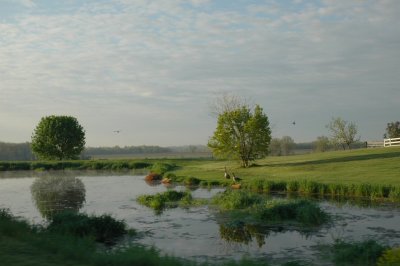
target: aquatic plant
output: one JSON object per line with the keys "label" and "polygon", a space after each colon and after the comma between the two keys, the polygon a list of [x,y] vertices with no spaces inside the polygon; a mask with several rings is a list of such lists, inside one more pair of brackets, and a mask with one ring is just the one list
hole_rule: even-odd
{"label": "aquatic plant", "polygon": [[337,240],[333,245],[332,249],[333,255],[333,262],[337,265],[349,266],[352,265],[359,265],[372,266],[377,264],[378,258],[382,255],[386,248],[374,240],[368,240],[361,242],[346,242],[341,240]]}
{"label": "aquatic plant", "polygon": [[323,224],[329,220],[328,214],[321,210],[321,209],[316,203],[306,200],[285,201],[279,200],[275,200],[273,201],[269,201],[262,207],[257,209],[256,216],[260,218],[263,221],[267,222],[288,221],[294,221],[299,223],[303,225],[310,225],[315,226]]}
{"label": "aquatic plant", "polygon": [[218,206],[222,210],[229,210],[242,209],[250,207],[254,205],[262,202],[262,196],[258,194],[252,192],[239,190],[226,190],[225,192],[219,193],[212,198],[212,203]]}
{"label": "aquatic plant", "polygon": [[149,207],[153,209],[158,213],[159,213],[163,210],[168,207],[168,208],[177,207],[182,200],[181,205],[187,206],[191,204],[192,198],[190,192],[183,192],[171,190],[162,193],[158,193],[154,195],[142,195],[137,197],[137,201],[141,204],[145,206]]}

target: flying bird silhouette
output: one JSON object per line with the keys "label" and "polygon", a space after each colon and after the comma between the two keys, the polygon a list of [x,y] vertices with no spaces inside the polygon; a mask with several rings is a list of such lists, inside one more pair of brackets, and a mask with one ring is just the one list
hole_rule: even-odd
{"label": "flying bird silhouette", "polygon": [[114,130],[113,132],[118,134],[119,132],[120,134],[120,130]]}

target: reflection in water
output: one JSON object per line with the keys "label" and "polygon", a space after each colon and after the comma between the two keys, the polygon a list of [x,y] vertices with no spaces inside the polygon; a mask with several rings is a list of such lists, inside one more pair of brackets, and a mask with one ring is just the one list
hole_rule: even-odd
{"label": "reflection in water", "polygon": [[318,227],[307,227],[282,223],[278,225],[263,225],[256,223],[250,222],[246,222],[239,220],[233,220],[226,222],[219,222],[219,231],[221,239],[223,239],[228,242],[233,242],[242,244],[249,245],[255,240],[259,248],[260,248],[266,244],[266,241],[272,233],[298,232],[301,236],[307,239],[311,237],[317,233],[320,228]]}
{"label": "reflection in water", "polygon": [[34,203],[41,214],[44,218],[49,219],[56,213],[66,210],[78,211],[82,207],[85,200],[85,188],[83,183],[79,178],[68,176],[56,176],[52,177],[45,177],[36,179],[31,186],[31,191]]}
{"label": "reflection in water", "polygon": [[246,244],[246,245],[250,243],[255,239],[258,245],[258,247],[262,247],[265,243],[265,239],[269,233],[268,231],[264,232],[260,226],[253,224],[247,224],[241,221],[235,221],[224,224],[220,224],[219,229],[220,237],[228,242],[234,242]]}

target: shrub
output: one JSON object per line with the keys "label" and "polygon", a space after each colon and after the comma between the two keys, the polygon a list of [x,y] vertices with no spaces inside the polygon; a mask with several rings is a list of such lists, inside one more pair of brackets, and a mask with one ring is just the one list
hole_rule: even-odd
{"label": "shrub", "polygon": [[85,214],[79,214],[71,212],[62,212],[53,216],[47,228],[48,231],[67,235],[71,234],[80,237],[93,237],[96,241],[104,243],[111,244],[118,238],[127,233],[126,224],[122,221],[114,219],[109,215],[93,216],[89,216]]}

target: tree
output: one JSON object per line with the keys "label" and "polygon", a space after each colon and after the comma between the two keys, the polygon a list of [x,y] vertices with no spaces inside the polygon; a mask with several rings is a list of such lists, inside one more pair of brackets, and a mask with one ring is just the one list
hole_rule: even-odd
{"label": "tree", "polygon": [[294,148],[295,150],[296,145],[293,139],[289,136],[284,136],[280,139],[278,138],[274,138],[270,141],[269,148],[269,154],[276,156],[288,155],[293,154]]}
{"label": "tree", "polygon": [[213,135],[209,140],[208,145],[212,150],[215,156],[218,157],[227,158],[232,157],[240,160],[243,167],[249,167],[251,161],[255,160],[257,158],[262,158],[268,154],[268,148],[271,138],[271,130],[270,132],[268,117],[263,113],[263,109],[256,104],[253,114],[247,105],[243,105],[234,109],[227,109],[222,113],[218,117],[217,127]]}
{"label": "tree", "polygon": [[324,136],[319,136],[316,141],[313,142],[313,150],[317,152],[324,152],[330,149],[330,142],[328,137]]}
{"label": "tree", "polygon": [[384,138],[396,138],[400,137],[400,121],[395,121],[397,122],[391,122],[387,124],[386,133],[384,134]]}
{"label": "tree", "polygon": [[326,127],[331,130],[332,136],[332,142],[338,145],[342,146],[343,149],[347,149],[346,148],[350,149],[352,144],[359,140],[359,137],[357,137],[358,130],[357,126],[354,122],[350,122],[346,121],[339,117],[337,118],[332,118],[330,123]]}
{"label": "tree", "polygon": [[54,116],[43,117],[35,129],[32,138],[32,150],[39,158],[52,160],[56,159],[60,160],[67,159],[76,159],[84,149],[85,141],[85,132],[82,126],[78,122],[76,118],[69,116]]}
{"label": "tree", "polygon": [[273,156],[280,156],[282,155],[281,144],[281,140],[278,138],[272,138],[269,145],[269,154]]}
{"label": "tree", "polygon": [[294,148],[295,150],[296,145],[293,139],[289,136],[283,136],[280,141],[281,151],[282,151],[282,155],[289,155],[294,153]]}

